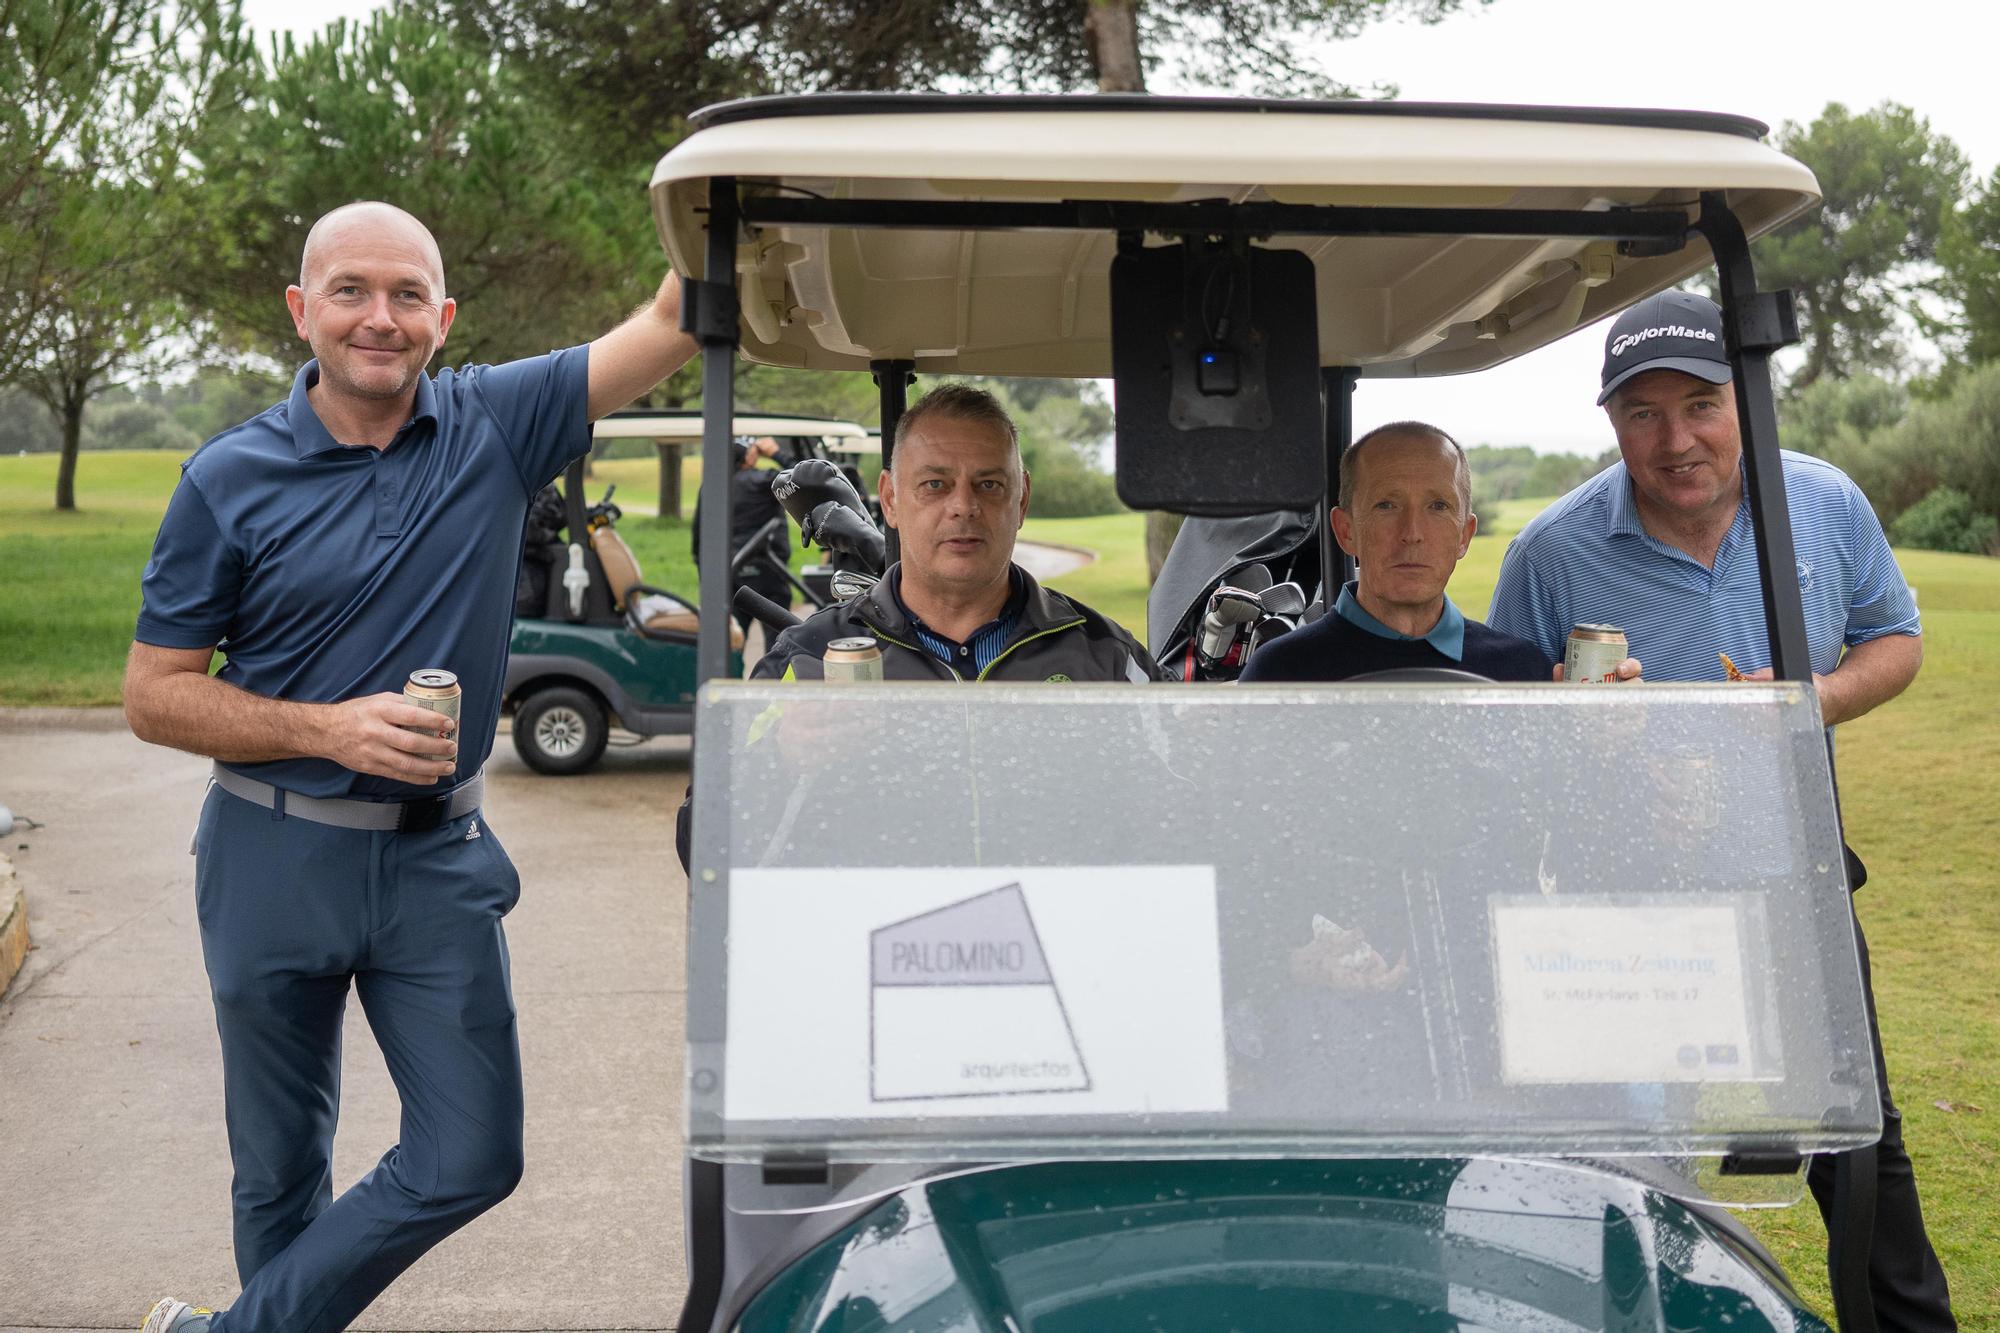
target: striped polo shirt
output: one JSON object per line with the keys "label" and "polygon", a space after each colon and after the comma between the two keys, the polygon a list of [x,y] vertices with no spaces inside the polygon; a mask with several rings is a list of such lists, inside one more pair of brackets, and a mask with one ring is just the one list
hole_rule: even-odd
{"label": "striped polo shirt", "polygon": [[[1530,641],[1552,660],[1562,659],[1568,633],[1576,623],[1601,623],[1621,626],[1649,681],[1713,681],[1727,679],[1717,653],[1726,653],[1742,671],[1771,665],[1751,514],[1746,494],[1710,568],[1644,532],[1622,462],[1586,482],[1528,523],[1506,552],[1487,623]],[[1805,454],[1781,452],[1812,671],[1825,675],[1835,668],[1844,648],[1887,635],[1921,633],[1916,605],[1874,513],[1858,487],[1835,466]]]}
{"label": "striped polo shirt", "polygon": [[1026,586],[1018,568],[1010,565],[1010,596],[999,616],[980,627],[962,643],[934,631],[910,610],[900,596],[901,566],[899,562],[892,574],[892,592],[925,651],[966,678],[977,678],[1006,648],[1019,624],[1026,602]]}

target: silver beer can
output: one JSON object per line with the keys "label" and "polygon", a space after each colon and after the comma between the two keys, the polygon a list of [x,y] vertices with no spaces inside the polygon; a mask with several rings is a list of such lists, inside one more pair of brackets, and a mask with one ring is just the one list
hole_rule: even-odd
{"label": "silver beer can", "polygon": [[868,636],[856,636],[831,640],[823,656],[824,678],[828,681],[847,683],[862,682],[880,682],[883,678],[881,650],[877,640]]}
{"label": "silver beer can", "polygon": [[1598,624],[1578,624],[1570,631],[1564,661],[1564,682],[1579,684],[1595,684],[1616,682],[1618,665],[1629,656],[1627,638],[1622,628]]}
{"label": "silver beer can", "polygon": [[432,668],[411,672],[403,692],[405,702],[451,718],[455,734],[461,711],[462,689],[454,672]]}

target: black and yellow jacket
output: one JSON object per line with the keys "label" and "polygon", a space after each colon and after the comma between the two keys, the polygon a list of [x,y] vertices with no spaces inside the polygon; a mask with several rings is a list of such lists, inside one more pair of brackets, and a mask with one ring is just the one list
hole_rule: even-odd
{"label": "black and yellow jacket", "polygon": [[893,591],[897,567],[893,566],[868,592],[820,611],[779,635],[751,673],[753,679],[822,680],[822,659],[828,644],[835,639],[866,635],[879,641],[883,655],[883,675],[886,680],[1121,681],[1140,683],[1164,679],[1160,668],[1126,631],[1086,606],[1040,585],[1017,565],[1014,572],[1025,588],[1025,600],[1012,637],[985,670],[970,678],[925,650]]}

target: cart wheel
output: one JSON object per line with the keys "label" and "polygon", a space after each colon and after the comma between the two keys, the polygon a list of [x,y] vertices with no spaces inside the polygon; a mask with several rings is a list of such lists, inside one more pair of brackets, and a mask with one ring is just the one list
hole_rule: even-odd
{"label": "cart wheel", "polygon": [[524,762],[537,772],[549,775],[570,775],[586,771],[599,761],[608,740],[608,725],[605,707],[592,695],[574,687],[556,686],[536,691],[517,708],[512,729],[513,744]]}

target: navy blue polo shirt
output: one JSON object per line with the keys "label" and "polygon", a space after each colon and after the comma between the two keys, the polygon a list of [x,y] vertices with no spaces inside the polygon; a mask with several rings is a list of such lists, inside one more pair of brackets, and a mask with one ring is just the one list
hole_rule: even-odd
{"label": "navy blue polo shirt", "polygon": [[[434,667],[456,672],[463,690],[457,782],[477,774],[490,751],[497,722],[529,499],[592,444],[587,414],[587,346],[496,366],[471,366],[419,378],[413,414],[386,449],[341,444],[326,430],[306,396],[319,377],[316,360],[300,369],[288,400],[205,443],[184,465],[143,577],[136,640],[172,649],[219,647],[228,657],[220,678],[253,694],[301,702],[333,702],[402,688],[412,670]],[[309,796],[401,799],[438,790],[355,773],[323,758],[229,765],[245,775]]]}

